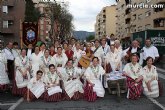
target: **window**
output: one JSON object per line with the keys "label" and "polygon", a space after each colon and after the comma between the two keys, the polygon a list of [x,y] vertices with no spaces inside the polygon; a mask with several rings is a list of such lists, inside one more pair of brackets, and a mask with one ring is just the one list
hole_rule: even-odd
{"label": "window", "polygon": [[8,21],[3,21],[3,28],[8,28]]}
{"label": "window", "polygon": [[154,22],[154,27],[164,27],[165,25],[165,23],[164,25],[165,19],[163,18],[158,18],[160,19],[155,19]]}
{"label": "window", "polygon": [[140,21],[143,17],[143,15],[141,13],[139,16],[138,14],[138,18]]}
{"label": "window", "polygon": [[145,28],[146,30],[151,28],[151,24],[147,24],[146,26],[145,24]]}
{"label": "window", "polygon": [[133,15],[133,20],[136,20],[136,14]]}
{"label": "window", "polygon": [[142,31],[142,26],[139,26],[138,29],[138,31]]}
{"label": "window", "polygon": [[2,9],[3,13],[8,13],[8,7],[6,6],[4,6],[2,7],[3,11]]}
{"label": "window", "polygon": [[145,14],[146,18],[147,17],[151,15],[151,11],[147,11]]}

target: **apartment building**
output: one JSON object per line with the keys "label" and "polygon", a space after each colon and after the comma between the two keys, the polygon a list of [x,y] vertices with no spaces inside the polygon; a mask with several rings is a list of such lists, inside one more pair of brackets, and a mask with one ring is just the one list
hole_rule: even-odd
{"label": "apartment building", "polygon": [[95,38],[99,39],[100,38],[104,36],[111,36],[109,35],[114,34],[115,36],[116,32],[116,5],[110,5],[112,6],[108,6],[104,7],[96,17],[95,30]]}
{"label": "apartment building", "polygon": [[165,1],[163,0],[118,0],[116,8],[117,12],[116,19],[117,17],[116,28],[116,36],[120,39],[130,38],[132,34],[133,33],[146,30],[148,29],[161,30],[165,30]]}
{"label": "apartment building", "polygon": [[4,41],[5,45],[8,41],[18,41],[16,42],[20,43],[20,35],[21,37],[20,29],[21,25],[20,25],[24,18],[25,6],[25,0],[3,0],[2,2],[1,0],[0,7],[0,39]]}

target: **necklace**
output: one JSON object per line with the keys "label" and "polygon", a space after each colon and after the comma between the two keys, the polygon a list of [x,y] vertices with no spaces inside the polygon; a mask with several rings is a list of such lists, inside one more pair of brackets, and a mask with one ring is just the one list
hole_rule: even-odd
{"label": "necklace", "polygon": [[43,55],[41,58],[45,66],[48,68],[50,63],[51,57],[48,56],[48,57],[46,62],[46,59]]}
{"label": "necklace", "polygon": [[[56,81],[58,77],[56,74],[57,73],[53,73],[55,74],[53,78],[52,75],[53,77],[52,73],[49,72],[47,75],[48,75],[48,78],[50,82],[54,84]],[[53,81],[54,79],[54,83]]]}
{"label": "necklace", "polygon": [[75,72],[75,68],[73,67],[71,68],[66,68],[66,72],[69,76],[73,76],[74,72]]}
{"label": "necklace", "polygon": [[22,62],[23,67],[25,67],[28,61],[28,57],[25,56],[25,58],[21,57],[22,61],[21,64]]}
{"label": "necklace", "polygon": [[135,76],[137,75],[138,72],[139,74],[141,67],[138,63],[138,68],[136,72],[135,70],[134,72],[133,65],[134,64],[130,63],[130,69]]}
{"label": "necklace", "polygon": [[92,73],[94,73],[95,78],[98,78],[97,75],[99,71],[99,67],[97,65],[96,67],[92,66],[91,65]]}

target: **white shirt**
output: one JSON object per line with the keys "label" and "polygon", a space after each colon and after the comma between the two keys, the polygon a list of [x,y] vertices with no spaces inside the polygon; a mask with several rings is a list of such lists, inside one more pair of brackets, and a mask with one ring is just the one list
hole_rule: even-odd
{"label": "white shirt", "polygon": [[64,67],[66,63],[68,60],[68,59],[65,53],[61,53],[63,54],[60,56],[57,54],[55,54],[52,58],[52,62],[50,62],[56,66],[59,66],[57,65],[62,64],[62,67]]}
{"label": "white shirt", "polygon": [[155,60],[155,57],[159,57],[158,49],[154,46],[150,46],[149,48],[147,47],[143,47],[144,52],[143,53],[143,59],[146,60],[146,58],[150,56],[151,57]]}
{"label": "white shirt", "polygon": [[109,52],[110,52],[110,48],[109,45],[106,44],[104,48],[102,47],[104,46],[101,46],[104,52],[104,56],[105,55]]}
{"label": "white shirt", "polygon": [[32,49],[28,49],[27,52],[27,56],[30,60],[32,53]]}
{"label": "white shirt", "polygon": [[7,60],[14,60],[14,56],[11,49],[11,52],[9,48],[5,48],[4,50],[3,48],[3,51],[5,54]]}
{"label": "white shirt", "polygon": [[12,49],[12,52],[15,58],[19,56],[20,56],[21,51],[18,49]]}

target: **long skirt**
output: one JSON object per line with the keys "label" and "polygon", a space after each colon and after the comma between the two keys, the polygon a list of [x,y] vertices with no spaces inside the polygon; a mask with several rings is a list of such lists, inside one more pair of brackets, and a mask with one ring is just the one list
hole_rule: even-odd
{"label": "long skirt", "polygon": [[62,97],[61,99],[61,93],[56,93],[50,96],[49,97],[48,93],[47,91],[44,95],[44,100],[48,102],[56,102],[61,101]]}
{"label": "long skirt", "polygon": [[12,93],[13,95],[17,95],[24,96],[25,95],[27,91],[27,87],[19,88],[17,87],[15,79],[13,82]]}
{"label": "long skirt", "polygon": [[79,92],[78,91],[74,93],[74,95],[70,98],[67,94],[65,90],[63,94],[62,93],[63,100],[78,100],[83,98],[84,94]]}
{"label": "long skirt", "polygon": [[108,73],[112,72],[112,68],[109,62],[107,65],[106,63],[106,73]]}
{"label": "long skirt", "polygon": [[[29,101],[34,101],[38,99],[44,99],[44,92],[39,98],[35,98],[37,97],[29,90]],[[27,91],[25,95],[24,94],[24,99],[28,100],[27,99]]]}
{"label": "long skirt", "polygon": [[135,80],[130,77],[126,76],[127,80],[127,87],[128,89],[127,98],[135,100],[140,98],[141,95],[143,90],[142,87],[142,80],[137,83],[136,84]]}
{"label": "long skirt", "polygon": [[149,91],[148,90],[147,86],[145,82],[143,82],[143,84],[144,92],[143,90],[144,95],[147,95],[145,96],[155,98],[159,96],[159,92],[158,81],[157,80],[153,80],[150,85],[151,85],[151,92]]}
{"label": "long skirt", "polygon": [[84,97],[87,101],[92,102],[96,101],[97,97],[96,92],[93,91],[93,86],[92,86],[87,82],[85,87],[84,90]]}
{"label": "long skirt", "polygon": [[0,83],[0,90],[2,91],[6,91],[9,87],[9,85],[7,84],[1,85]]}

